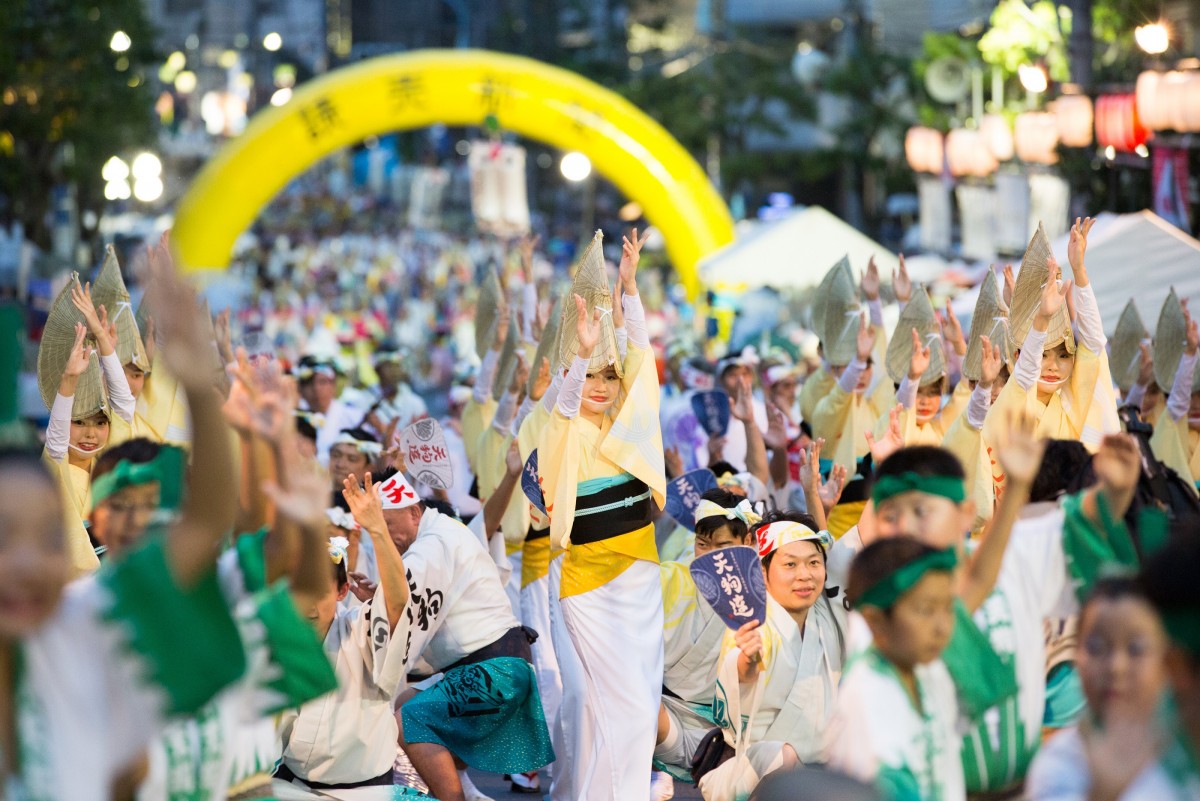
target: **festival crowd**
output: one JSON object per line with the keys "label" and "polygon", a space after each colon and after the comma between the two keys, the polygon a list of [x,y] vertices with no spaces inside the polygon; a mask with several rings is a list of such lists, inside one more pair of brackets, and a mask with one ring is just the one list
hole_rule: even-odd
{"label": "festival crowd", "polygon": [[[487,801],[467,771],[504,774],[513,791],[564,801],[654,801],[690,782],[709,801],[792,799],[1175,801],[1200,798],[1200,333],[1185,301],[1170,296],[1151,337],[1131,307],[1108,335],[1085,267],[1090,218],[1072,226],[1065,274],[1039,228],[1018,269],[988,272],[968,327],[899,269],[886,283],[875,265],[833,264],[816,292],[806,326],[820,341],[810,360],[778,347],[747,348],[710,361],[714,346],[662,308],[639,265],[645,238],[636,228],[622,238],[614,272],[598,231],[563,283],[541,269],[536,238],[459,246],[410,234],[346,236],[336,247],[278,241],[256,254],[252,297],[214,317],[174,266],[167,235],[145,255],[145,296],[135,308],[114,250],[91,281],[74,275],[55,300],[42,334],[36,370],[49,421],[39,446],[0,449],[0,797],[15,801],[424,798]],[[900,304],[895,330],[884,330],[884,304]]]}

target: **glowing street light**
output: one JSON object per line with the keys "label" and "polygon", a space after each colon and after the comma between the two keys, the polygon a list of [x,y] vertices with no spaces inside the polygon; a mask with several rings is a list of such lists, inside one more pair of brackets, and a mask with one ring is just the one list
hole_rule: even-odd
{"label": "glowing street light", "polygon": [[110,49],[115,52],[120,53],[128,51],[132,43],[130,36],[122,30],[117,30],[113,35],[110,41]]}
{"label": "glowing street light", "polygon": [[126,180],[129,176],[130,172],[130,168],[123,160],[116,156],[112,156],[102,167],[102,176],[106,182],[112,183]]}
{"label": "glowing street light", "polygon": [[196,74],[190,70],[186,70],[181,72],[175,77],[174,84],[176,90],[181,94],[189,94],[196,89],[198,81]]}
{"label": "glowing street light", "polygon": [[289,87],[283,87],[274,92],[271,97],[270,100],[271,105],[276,107],[285,105],[292,97],[293,90]]}
{"label": "glowing street light", "polygon": [[273,31],[265,35],[262,41],[262,44],[265,49],[272,52],[278,51],[282,46],[282,38],[279,33]]}
{"label": "glowing street light", "polygon": [[143,152],[134,158],[132,165],[132,174],[136,180],[161,177],[162,169],[161,159],[151,152]]}
{"label": "glowing street light", "polygon": [[1135,41],[1144,52],[1151,55],[1158,55],[1163,53],[1169,48],[1169,31],[1163,23],[1153,23],[1137,27],[1135,31]]}
{"label": "glowing street light", "polygon": [[1018,68],[1018,76],[1021,84],[1030,94],[1039,94],[1045,92],[1048,87],[1048,78],[1046,73],[1042,67],[1034,65],[1020,65]]}
{"label": "glowing street light", "polygon": [[560,170],[563,177],[572,182],[581,182],[588,178],[592,170],[590,159],[583,153],[576,151],[565,153],[560,162]]}
{"label": "glowing street light", "polygon": [[163,182],[159,176],[155,175],[136,179],[133,188],[133,194],[136,199],[144,203],[150,203],[156,201],[162,196],[164,189]]}

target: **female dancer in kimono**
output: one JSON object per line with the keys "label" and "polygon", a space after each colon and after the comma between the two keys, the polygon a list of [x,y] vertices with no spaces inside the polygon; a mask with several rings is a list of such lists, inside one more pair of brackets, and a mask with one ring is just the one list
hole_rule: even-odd
{"label": "female dancer in kimono", "polygon": [[[572,727],[580,741],[577,758],[563,768],[572,771],[574,797],[618,801],[648,797],[663,668],[663,620],[661,584],[652,521],[652,498],[661,507],[665,502],[664,458],[659,418],[659,388],[636,279],[642,241],[636,231],[624,240],[620,277],[628,341],[626,357],[619,363],[616,335],[604,305],[610,297],[604,272],[599,233],[585,252],[575,280],[574,325],[564,316],[564,345],[560,354],[572,357],[553,413],[539,444],[539,467],[550,518],[552,540],[565,548],[560,592],[562,615],[582,668],[583,702],[579,708],[564,703],[560,714],[577,713],[583,718]],[[577,293],[589,286],[587,299]]]}
{"label": "female dancer in kimono", "polygon": [[1040,227],[1031,242],[1015,289],[1012,313],[1014,336],[1020,343],[1020,352],[1013,374],[997,398],[983,429],[984,442],[996,442],[996,429],[1012,412],[1023,411],[1038,421],[1037,435],[1044,439],[1080,439],[1093,453],[1104,434],[1118,432],[1119,424],[1105,348],[1106,339],[1096,299],[1084,264],[1087,236],[1094,222],[1093,218],[1077,219],[1071,230],[1068,255],[1074,278],[1074,300],[1080,340],[1077,346],[1065,303],[1071,282],[1058,286],[1060,269],[1050,254],[1044,231]]}
{"label": "female dancer in kimono", "polygon": [[169,715],[192,713],[243,672],[246,658],[215,572],[217,548],[233,522],[236,496],[230,452],[208,376],[187,378],[189,368],[210,349],[195,311],[193,296],[170,274],[156,282],[166,320],[164,358],[185,380],[198,433],[188,496],[180,517],[90,579],[65,589],[69,566],[58,491],[46,467],[31,456],[5,451],[0,459],[0,609],[0,766],[6,778],[5,797],[89,801],[109,798],[112,779],[155,737]]}

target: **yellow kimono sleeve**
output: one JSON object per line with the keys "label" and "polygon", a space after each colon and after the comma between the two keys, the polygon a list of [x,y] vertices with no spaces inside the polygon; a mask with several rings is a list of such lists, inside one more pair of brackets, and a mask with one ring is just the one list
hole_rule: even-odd
{"label": "yellow kimono sleeve", "polygon": [[844,466],[852,476],[857,470],[857,459],[867,453],[869,449],[865,434],[873,430],[879,416],[870,402],[864,397],[845,392],[836,383],[831,391],[818,403],[812,423],[814,437],[820,437],[826,440],[825,451],[834,463]]}
{"label": "yellow kimono sleeve", "polygon": [[58,482],[60,489],[64,519],[66,548],[71,568],[71,578],[77,578],[99,569],[99,562],[83,523],[90,510],[90,476],[86,470],[71,465],[68,458],[58,461],[43,452],[43,460]]}
{"label": "yellow kimono sleeve", "polygon": [[970,400],[972,389],[968,381],[960,379],[949,399],[938,416],[939,428],[943,436],[960,416],[964,414]]}
{"label": "yellow kimono sleeve", "polygon": [[1186,417],[1175,422],[1168,413],[1160,415],[1155,425],[1150,444],[1155,457],[1172,469],[1195,491],[1195,468],[1200,468],[1200,462],[1200,449],[1195,448]]}
{"label": "yellow kimono sleeve", "polygon": [[984,441],[983,432],[970,426],[964,413],[951,424],[941,444],[961,462],[965,472],[968,497],[975,502],[976,516],[971,530],[977,530],[992,517],[996,494],[996,477],[993,472],[999,469]]}
{"label": "yellow kimono sleeve", "polygon": [[806,421],[812,421],[815,413],[816,408],[821,399],[827,395],[835,384],[836,380],[830,371],[823,364],[803,382],[799,396],[799,403],[802,419]]}
{"label": "yellow kimono sleeve", "polygon": [[[479,439],[477,450],[477,474],[480,496],[485,502],[497,488],[503,479],[505,471],[505,457],[513,438],[498,431],[489,424]],[[501,528],[505,538],[506,550],[510,556],[520,550],[529,528],[529,504],[523,493],[514,490],[502,517]]]}
{"label": "yellow kimono sleeve", "polygon": [[468,465],[473,473],[478,475],[477,460],[477,447],[484,430],[490,426],[498,405],[490,396],[483,404],[477,404],[472,397],[464,406],[461,417],[462,436]]}
{"label": "yellow kimono sleeve", "polygon": [[[995,442],[998,437],[998,429],[1012,413],[1025,412],[1038,421],[1036,435],[1043,439],[1073,439],[1083,441],[1090,451],[1095,452],[1102,434],[1084,437],[1085,426],[1091,420],[1101,421],[1107,417],[1106,411],[1095,403],[1101,372],[1107,372],[1107,361],[1081,344],[1078,349],[1069,385],[1070,395],[1066,399],[1061,389],[1053,393],[1045,405],[1039,400],[1036,384],[1028,390],[1023,389],[1015,379],[1010,379],[1005,385],[988,415],[983,432],[985,442]],[[1112,413],[1114,419],[1116,412],[1114,395]],[[1095,405],[1096,413],[1090,414]]]}

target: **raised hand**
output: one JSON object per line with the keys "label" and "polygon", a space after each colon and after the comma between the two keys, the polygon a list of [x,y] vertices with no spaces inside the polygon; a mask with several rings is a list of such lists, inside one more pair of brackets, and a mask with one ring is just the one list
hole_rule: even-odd
{"label": "raised hand", "polygon": [[526,282],[533,282],[533,256],[536,248],[540,240],[540,236],[531,233],[523,236],[519,242],[519,249]]}
{"label": "raised hand", "polygon": [[286,489],[271,481],[264,482],[261,488],[273,504],[277,514],[301,527],[315,531],[324,531],[326,524],[326,502],[328,498],[328,479],[314,471],[297,470],[290,473]]}
{"label": "raised hand", "polygon": [[[64,378],[78,379],[89,368],[91,349],[83,344],[89,330],[83,324],[75,323],[75,339],[63,372]],[[73,389],[71,393],[63,393],[64,395],[73,394]]]}
{"label": "raised hand", "polygon": [[980,337],[982,348],[981,376],[978,384],[986,389],[992,387],[999,376],[1003,362],[999,345],[992,345],[990,338],[985,335]]}
{"label": "raised hand", "polygon": [[548,358],[543,357],[541,364],[538,369],[538,374],[534,380],[530,394],[530,398],[535,402],[539,401],[543,398],[551,383],[551,372]]}
{"label": "raised hand", "polygon": [[731,415],[740,422],[753,424],[755,420],[750,376],[744,376],[735,389],[730,405]]}
{"label": "raised hand", "polygon": [[625,327],[625,322],[622,299],[623,293],[619,284],[613,286],[612,295],[612,304],[613,324],[615,329],[620,329]]}
{"label": "raised hand", "polygon": [[912,343],[912,352],[908,376],[911,381],[919,381],[923,374],[929,369],[931,358],[931,347],[923,345],[919,332],[915,327],[911,329]]}
{"label": "raised hand", "polygon": [[811,441],[808,446],[799,451],[799,482],[806,492],[819,492],[821,483],[819,467],[821,451],[825,442],[824,438],[818,438]]}
{"label": "raised hand", "polygon": [[506,303],[501,303],[497,311],[497,324],[495,340],[492,345],[491,349],[498,352],[502,350],[511,322],[509,311]]}
{"label": "raised hand", "polygon": [[893,271],[892,276],[893,290],[896,296],[897,302],[906,303],[911,300],[913,287],[906,268],[906,264],[904,254],[899,254],[899,271]]}
{"label": "raised hand", "polygon": [[995,450],[1000,466],[1004,471],[1009,485],[1031,486],[1040,468],[1046,442],[1036,437],[1037,420],[1023,411],[1006,416],[1006,424],[999,433],[999,441]]}
{"label": "raised hand", "polygon": [[523,470],[524,464],[519,451],[517,440],[514,438],[510,443],[505,455],[505,465],[506,473],[510,476],[519,476]]}
{"label": "raised hand", "polygon": [[349,586],[350,590],[358,600],[364,603],[372,600],[375,594],[378,584],[369,580],[365,574],[357,572],[348,572]]}
{"label": "raised hand", "polygon": [[230,316],[230,310],[227,308],[215,315],[214,328],[217,346],[223,364],[230,364],[233,360],[234,354],[231,341]]}
{"label": "raised hand", "polygon": [[530,368],[523,353],[518,352],[516,356],[517,360],[517,366],[513,373],[513,377],[510,383],[509,391],[518,395],[523,395],[526,386],[529,378]]}
{"label": "raised hand", "polygon": [[1002,298],[1006,306],[1011,307],[1013,297],[1015,289],[1015,277],[1012,264],[1006,264],[1002,273],[1003,281]]}
{"label": "raised hand", "polygon": [[95,306],[90,292],[90,282],[82,285],[77,278],[73,278],[71,289],[72,303],[83,316],[87,325],[87,330],[96,342],[100,355],[105,356],[113,352],[115,344],[115,326],[111,327],[107,324],[107,313],[102,319]]}
{"label": "raised hand", "polygon": [[683,461],[677,448],[673,446],[665,448],[664,452],[665,472],[669,477],[674,478],[681,476],[683,473]]}
{"label": "raised hand", "polygon": [[1050,265],[1050,272],[1046,282],[1041,289],[1041,297],[1037,317],[1047,323],[1062,307],[1070,290],[1071,282],[1066,280],[1061,287],[1057,284],[1060,273],[1057,263],[1051,260]]}
{"label": "raised hand", "polygon": [[178,275],[168,254],[165,258],[160,256],[151,260],[149,266],[151,278],[149,291],[151,306],[155,309],[163,335],[163,357],[169,371],[182,384],[197,389],[211,387],[210,373],[196,369],[198,365],[210,363],[212,344],[198,308],[194,288]]}
{"label": "raised hand", "polygon": [[1138,445],[1130,434],[1113,434],[1104,437],[1096,454],[1093,458],[1093,468],[1102,486],[1106,489],[1118,493],[1132,491],[1136,486],[1141,473],[1141,455]]}
{"label": "raised hand", "polygon": [[148,315],[144,335],[144,346],[148,361],[153,363],[157,347],[155,321],[153,316]]}
{"label": "raised hand", "polygon": [[1137,384],[1147,388],[1154,379],[1154,363],[1152,351],[1148,343],[1143,342],[1139,344],[1139,354]]}
{"label": "raised hand", "polygon": [[371,473],[364,474],[364,486],[360,487],[356,476],[352,473],[343,480],[343,495],[355,520],[362,529],[373,535],[386,535],[388,530],[383,515],[381,499],[374,489]]}
{"label": "raised hand", "polygon": [[640,235],[636,228],[632,228],[628,236],[623,237],[622,258],[619,267],[620,282],[626,295],[634,296],[638,294],[636,279],[641,250],[645,243],[644,234]]}
{"label": "raised hand", "polygon": [[1073,272],[1075,283],[1081,286],[1086,286],[1088,282],[1084,260],[1087,244],[1087,238],[1096,221],[1095,218],[1077,218],[1071,229],[1068,247],[1068,260]]}
{"label": "raised hand", "polygon": [[1186,305],[1184,305],[1183,310],[1186,328],[1186,353],[1190,356],[1194,356],[1200,348],[1200,329],[1198,329],[1197,321],[1192,317]]}
{"label": "raised hand", "polygon": [[818,487],[818,495],[827,516],[837,504],[844,490],[847,479],[847,470],[845,466],[838,464],[831,468],[830,477]]}
{"label": "raised hand", "polygon": [[787,419],[783,411],[768,401],[766,408],[768,423],[768,428],[763,441],[769,449],[776,450],[786,450],[789,445],[789,439],[787,433]]}
{"label": "raised hand", "polygon": [[960,357],[965,356],[967,349],[966,338],[960,322],[952,307],[951,300],[947,298],[945,305],[943,321],[943,333],[947,342],[951,344],[955,351]]}
{"label": "raised hand", "polygon": [[874,301],[879,299],[881,281],[880,283],[879,271],[873,254],[869,260],[867,270],[862,274],[860,283],[861,289],[867,300]]}
{"label": "raised hand", "polygon": [[581,295],[575,294],[574,299],[577,311],[576,332],[578,343],[578,356],[585,359],[590,358],[599,341],[600,331],[599,321],[601,312],[597,309],[589,316],[587,306]]}
{"label": "raised hand", "polygon": [[868,315],[862,313],[860,321],[860,325],[856,340],[856,354],[858,359],[864,362],[869,359],[873,351],[877,337],[877,333],[874,327],[870,325]]}
{"label": "raised hand", "polygon": [[903,407],[898,404],[889,411],[889,422],[888,429],[880,440],[875,439],[873,432],[867,431],[865,435],[873,459],[873,463],[877,466],[883,462],[886,458],[904,446],[904,442],[899,421],[899,414],[903,411]]}

